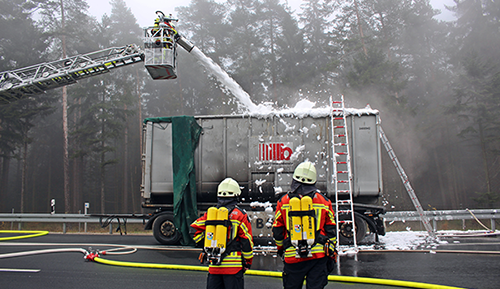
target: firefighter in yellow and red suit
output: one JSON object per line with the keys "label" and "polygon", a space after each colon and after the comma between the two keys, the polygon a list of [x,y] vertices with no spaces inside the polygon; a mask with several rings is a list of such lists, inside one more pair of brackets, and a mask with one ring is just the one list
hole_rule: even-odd
{"label": "firefighter in yellow and red suit", "polygon": [[[251,267],[253,256],[253,240],[251,223],[246,211],[237,206],[241,192],[239,185],[233,178],[227,178],[218,185],[218,199],[217,208],[223,207],[228,208],[231,225],[228,229],[227,248],[219,265],[209,264],[209,272],[207,280],[207,289],[214,289],[218,288],[225,289],[244,289],[244,283],[243,276],[245,271]],[[207,217],[206,213],[190,225],[196,230],[193,238],[196,243],[204,241]]]}
{"label": "firefighter in yellow and red suit", "polygon": [[[298,165],[294,171],[291,187],[291,191],[281,197],[277,204],[275,218],[273,225],[273,234],[278,250],[278,255],[284,260],[283,279],[283,287],[286,289],[301,289],[305,279],[307,289],[324,288],[328,282],[328,275],[333,269],[336,256],[335,243],[336,245],[336,226],[331,201],[319,192],[315,185],[317,179],[316,170],[312,163],[307,161]],[[315,240],[309,252],[313,254],[310,257],[296,254],[296,249],[292,244],[290,238],[290,221],[288,220],[289,204],[290,199],[294,197],[301,198],[308,195],[312,198],[315,221]]]}

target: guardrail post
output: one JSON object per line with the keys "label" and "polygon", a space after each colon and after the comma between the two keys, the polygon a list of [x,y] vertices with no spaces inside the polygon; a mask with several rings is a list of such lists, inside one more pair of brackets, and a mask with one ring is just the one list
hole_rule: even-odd
{"label": "guardrail post", "polygon": [[66,223],[63,223],[63,234],[66,234]]}
{"label": "guardrail post", "polygon": [[437,232],[437,223],[436,219],[433,218],[432,223],[433,221],[433,231],[436,232]]}
{"label": "guardrail post", "polygon": [[491,226],[491,230],[494,231],[496,231],[496,228],[495,219],[491,218],[493,219],[490,219]]}
{"label": "guardrail post", "polygon": [[[13,230],[13,223],[15,222],[11,222],[11,230]],[[12,214],[14,214],[14,208],[12,208]]]}
{"label": "guardrail post", "polygon": [[112,224],[110,221],[109,226],[109,234],[113,234],[113,231]]}
{"label": "guardrail post", "polygon": [[[89,202],[85,202],[84,205],[84,214],[86,215],[88,214],[88,210],[90,206],[90,203]],[[84,225],[84,232],[87,233],[87,222],[85,222]]]}

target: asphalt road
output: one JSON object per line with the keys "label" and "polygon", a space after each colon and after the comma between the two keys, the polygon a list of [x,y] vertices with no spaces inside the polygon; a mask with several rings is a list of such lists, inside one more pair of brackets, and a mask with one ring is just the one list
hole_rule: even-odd
{"label": "asphalt road", "polygon": [[[47,249],[82,248],[89,251],[114,249],[118,245],[125,245],[139,248],[136,253],[121,255],[106,255],[101,258],[119,261],[166,264],[199,265],[197,258],[200,250],[189,248],[159,246],[152,236],[130,235],[105,235],[51,234],[40,237],[0,242],[0,289],[13,288],[118,288],[122,289],[131,288],[205,288],[207,272],[112,266],[85,260],[82,252],[61,252],[2,258],[1,254]],[[368,277],[412,281],[469,288],[499,288],[500,278],[499,272],[500,254],[459,253],[441,253],[439,247],[436,253],[394,252],[359,252],[356,261],[353,257],[343,256],[340,261],[340,268],[331,273],[346,276]],[[473,238],[469,240],[461,239],[459,244],[450,243],[444,246],[442,250],[500,251],[500,238]],[[281,278],[245,275],[245,288],[281,288]],[[255,256],[252,269],[278,271],[282,270],[282,261],[271,254]],[[399,288],[377,285],[331,282],[326,288]],[[15,273],[12,269],[22,270]]]}

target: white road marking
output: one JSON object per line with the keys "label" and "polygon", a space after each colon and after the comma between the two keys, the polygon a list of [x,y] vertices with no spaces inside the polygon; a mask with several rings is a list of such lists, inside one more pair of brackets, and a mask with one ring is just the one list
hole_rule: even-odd
{"label": "white road marking", "polygon": [[40,269],[18,269],[4,268],[0,268],[0,272],[14,272],[31,273],[37,273],[41,271]]}

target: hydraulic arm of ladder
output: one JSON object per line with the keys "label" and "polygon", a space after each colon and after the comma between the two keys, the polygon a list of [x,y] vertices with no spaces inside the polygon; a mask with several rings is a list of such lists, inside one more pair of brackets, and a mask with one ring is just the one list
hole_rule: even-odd
{"label": "hydraulic arm of ladder", "polygon": [[435,234],[427,218],[424,214],[423,209],[414,191],[407,176],[399,162],[381,126],[380,129],[380,138],[389,155],[407,191],[407,192],[411,199],[417,211],[424,226],[428,233],[432,238],[436,238]]}

